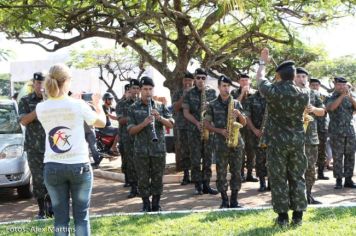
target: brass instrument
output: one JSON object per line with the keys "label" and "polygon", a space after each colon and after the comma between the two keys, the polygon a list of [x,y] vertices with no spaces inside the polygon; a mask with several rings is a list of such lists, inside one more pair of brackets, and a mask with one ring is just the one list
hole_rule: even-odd
{"label": "brass instrument", "polygon": [[305,108],[303,115],[303,122],[304,132],[306,133],[307,130],[310,122],[314,121],[314,118],[310,115],[308,113]]}
{"label": "brass instrument", "polygon": [[200,115],[200,119],[201,135],[201,141],[207,141],[209,138],[209,131],[205,128],[204,123],[204,118],[206,111],[206,97],[205,86],[203,86],[201,93],[201,105],[200,109],[201,109]]}
{"label": "brass instrument", "polygon": [[263,149],[267,148],[265,132],[266,123],[267,123],[268,114],[267,103],[266,106],[263,117],[261,127],[262,135],[259,139],[259,143],[258,146]]}
{"label": "brass instrument", "polygon": [[[151,124],[150,123],[151,129],[152,142],[156,142],[158,141],[157,134],[155,128],[155,118],[153,118],[153,120]],[[148,116],[151,116],[152,110],[152,103],[151,105],[152,100],[149,96],[147,101],[148,103]]]}
{"label": "brass instrument", "polygon": [[226,139],[226,143],[229,148],[234,148],[238,146],[239,129],[243,127],[243,125],[237,122],[236,123],[236,119],[233,114],[234,108],[234,100],[232,96],[230,95],[228,107],[227,124],[228,138]]}

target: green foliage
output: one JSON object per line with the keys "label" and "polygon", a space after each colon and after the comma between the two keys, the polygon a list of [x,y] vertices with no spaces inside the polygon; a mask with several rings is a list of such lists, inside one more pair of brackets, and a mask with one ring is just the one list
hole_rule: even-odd
{"label": "green foliage", "polygon": [[[151,215],[133,216],[119,216],[95,218],[91,220],[92,235],[215,235],[284,235],[323,235],[327,236],[336,235],[355,235],[356,231],[354,224],[356,217],[356,208],[309,208],[305,214],[304,218],[303,225],[299,227],[294,227],[280,228],[273,223],[277,215],[271,210],[231,211],[184,214]],[[37,221],[25,224],[0,225],[0,235],[8,235],[10,229],[14,229],[14,227],[18,227],[24,231],[16,235],[34,235],[33,230],[42,230],[39,235],[54,235],[50,230],[53,223],[52,221]]]}
{"label": "green foliage", "polygon": [[354,85],[356,85],[356,57],[352,56],[345,56],[333,59],[328,59],[319,61],[315,61],[308,64],[306,68],[310,71],[312,76],[318,78],[325,78],[323,77],[330,78],[330,79],[337,76],[342,76],[344,77]]}
{"label": "green foliage", "polygon": [[[39,1],[7,0],[0,0],[0,30],[4,32],[11,38],[17,39],[25,43],[32,43],[40,46],[49,51],[54,51],[73,44],[87,38],[98,37],[113,39],[117,45],[133,50],[145,62],[149,63],[159,71],[170,81],[177,79],[185,71],[190,60],[195,59],[200,60],[202,67],[214,69],[221,73],[236,73],[242,70],[248,71],[262,48],[266,46],[276,49],[272,53],[278,58],[283,58],[287,55],[291,55],[298,61],[307,63],[316,58],[314,52],[309,53],[304,44],[298,40],[297,26],[322,25],[333,19],[355,13],[355,1],[326,0],[307,1],[303,0],[289,1],[276,1],[260,0],[256,1],[226,0],[217,1],[213,0],[151,1],[132,0],[128,1],[98,1],[90,0],[76,1],[72,0],[62,1],[47,0]],[[101,55],[91,57],[88,55],[76,65],[80,67],[95,63],[96,58],[100,61]]]}
{"label": "green foliage", "polygon": [[0,96],[7,97],[11,96],[10,95],[10,74],[0,74]]}

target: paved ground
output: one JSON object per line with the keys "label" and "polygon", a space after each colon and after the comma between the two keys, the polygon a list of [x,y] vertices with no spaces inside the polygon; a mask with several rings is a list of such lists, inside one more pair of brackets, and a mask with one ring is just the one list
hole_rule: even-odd
{"label": "paved ground", "polygon": [[[124,188],[122,183],[115,181],[98,178],[95,178],[91,207],[91,214],[102,214],[124,212],[135,212],[140,210],[141,206],[141,198],[127,199],[129,188]],[[162,209],[167,210],[213,209],[218,208],[220,204],[220,195],[214,195],[193,196],[193,185],[182,186],[178,184],[168,184],[164,186],[164,193],[162,197]],[[15,220],[28,219],[32,218],[36,213],[37,209],[35,200],[22,200],[17,198],[16,191],[12,190],[0,190],[0,222]],[[352,189],[333,190],[335,181],[332,177],[332,171],[325,172],[331,179],[327,181],[317,181],[314,190],[314,194],[317,199],[327,204],[356,203],[356,191]],[[270,206],[271,203],[270,192],[260,193],[257,191],[258,183],[243,183],[242,188],[239,194],[239,203],[244,207]],[[103,169],[109,169],[119,166],[119,159],[111,162],[106,160],[103,164]],[[174,160],[174,155],[170,155],[166,158],[168,163]]]}

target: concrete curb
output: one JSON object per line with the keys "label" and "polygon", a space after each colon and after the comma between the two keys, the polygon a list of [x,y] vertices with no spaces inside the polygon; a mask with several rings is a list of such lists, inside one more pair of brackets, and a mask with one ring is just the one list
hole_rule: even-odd
{"label": "concrete curb", "polygon": [[[95,170],[94,171],[94,176],[106,179],[114,180],[120,182],[124,183],[124,174],[120,173],[116,173],[114,172],[97,169]],[[182,181],[183,177],[182,175],[164,175],[163,180],[163,184],[179,183]],[[211,182],[215,182],[216,180],[216,174],[214,173],[211,178]],[[230,179],[230,173],[228,173],[227,178]]]}

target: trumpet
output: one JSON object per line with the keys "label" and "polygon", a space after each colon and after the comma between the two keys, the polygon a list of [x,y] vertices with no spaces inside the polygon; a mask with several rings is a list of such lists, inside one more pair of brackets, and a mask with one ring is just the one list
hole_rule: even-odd
{"label": "trumpet", "polygon": [[[155,126],[155,118],[153,118],[153,120],[151,124],[150,123],[151,128],[151,132],[152,142],[157,142],[158,140],[156,131]],[[152,112],[152,103],[151,105],[152,100],[149,96],[148,98],[148,116],[151,116]]]}

